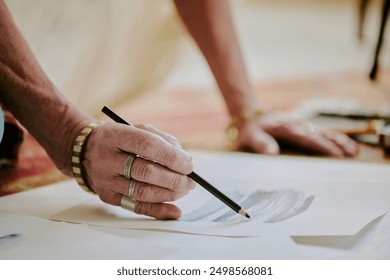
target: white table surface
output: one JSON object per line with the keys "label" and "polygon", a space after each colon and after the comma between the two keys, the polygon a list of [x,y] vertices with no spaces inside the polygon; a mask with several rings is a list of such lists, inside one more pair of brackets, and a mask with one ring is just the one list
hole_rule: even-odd
{"label": "white table surface", "polygon": [[[102,240],[119,240],[131,247],[138,242],[145,242],[147,248],[157,248],[145,253],[114,254],[108,251],[87,255],[78,255],[76,249],[73,254],[70,248],[65,258],[78,259],[82,258],[97,259],[102,258],[135,259],[139,258],[146,259],[381,259],[390,260],[390,214],[386,213],[368,224],[353,236],[288,236],[281,233],[277,236],[267,236],[244,238],[235,238],[190,234],[157,230],[145,230],[123,229],[59,223],[71,231],[81,235],[87,233],[91,240],[96,236],[97,243]],[[0,220],[7,221],[1,225],[0,233],[4,235],[7,230],[19,229],[16,223],[12,224],[12,215],[16,216],[15,220],[32,217],[32,224],[44,223],[50,233],[58,226],[58,222],[50,221],[50,217],[64,210],[80,203],[89,195],[80,189],[74,181],[66,181],[0,198]],[[56,245],[55,239],[51,239],[53,252],[46,252],[46,258],[61,258],[54,253],[62,246],[60,239]],[[5,248],[7,241],[3,239],[0,243],[0,259],[17,258],[19,256],[2,252],[1,247]],[[23,242],[30,242],[39,236],[39,232],[25,227],[24,234],[29,235],[30,239]],[[25,255],[32,259],[40,258],[39,254],[34,256],[25,251]],[[34,245],[30,244],[27,250],[33,250]],[[37,246],[42,246],[38,241]],[[78,243],[78,248],[83,245]],[[20,241],[11,240],[16,243]],[[4,228],[6,224],[8,229]]]}

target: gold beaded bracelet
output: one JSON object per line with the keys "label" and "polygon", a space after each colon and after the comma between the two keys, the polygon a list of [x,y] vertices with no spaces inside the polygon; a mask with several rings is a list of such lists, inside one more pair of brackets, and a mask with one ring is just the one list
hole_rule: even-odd
{"label": "gold beaded bracelet", "polygon": [[238,128],[242,123],[246,121],[263,115],[267,113],[267,111],[262,109],[253,109],[251,110],[246,110],[244,111],[232,118],[226,129],[226,134],[228,139],[232,144],[236,142],[239,134]]}
{"label": "gold beaded bracelet", "polygon": [[90,186],[89,186],[85,177],[85,171],[82,162],[84,158],[84,154],[85,152],[84,148],[92,131],[101,124],[99,123],[91,123],[82,130],[77,136],[74,142],[72,152],[72,169],[73,175],[76,181],[84,191],[95,193]]}

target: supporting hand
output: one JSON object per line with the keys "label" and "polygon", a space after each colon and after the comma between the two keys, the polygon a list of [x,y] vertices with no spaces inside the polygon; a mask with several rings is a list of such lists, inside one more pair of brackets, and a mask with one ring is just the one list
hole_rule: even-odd
{"label": "supporting hand", "polygon": [[237,143],[239,148],[244,148],[249,149],[255,152],[267,154],[279,154],[279,148],[278,142],[288,144],[307,151],[338,157],[353,156],[357,154],[358,150],[358,144],[345,135],[335,131],[319,129],[313,129],[313,127],[308,121],[300,119],[281,113],[266,113],[264,115],[249,119],[241,123],[238,128],[239,132]]}

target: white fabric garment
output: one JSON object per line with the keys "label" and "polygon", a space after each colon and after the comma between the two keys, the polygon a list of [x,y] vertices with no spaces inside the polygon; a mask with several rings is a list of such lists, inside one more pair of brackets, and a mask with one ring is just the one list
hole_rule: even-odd
{"label": "white fabric garment", "polygon": [[168,0],[155,1],[151,0],[118,0],[114,1],[94,0],[5,0],[7,5],[14,19],[45,72],[61,91],[65,95],[79,107],[86,112],[93,115],[99,115],[102,105],[116,105],[135,95],[148,90],[160,84],[169,72],[175,60],[185,32],[177,16],[172,1]]}

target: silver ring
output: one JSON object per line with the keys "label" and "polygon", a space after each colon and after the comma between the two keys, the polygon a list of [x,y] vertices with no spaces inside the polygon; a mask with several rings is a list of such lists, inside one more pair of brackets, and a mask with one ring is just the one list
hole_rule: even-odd
{"label": "silver ring", "polygon": [[128,197],[132,199],[134,199],[134,194],[136,182],[136,180],[132,179],[130,179],[130,184],[128,193]]}
{"label": "silver ring", "polygon": [[136,204],[136,201],[132,199],[127,196],[122,196],[121,200],[120,205],[123,209],[126,209],[134,212]]}
{"label": "silver ring", "polygon": [[128,179],[131,179],[131,170],[132,164],[134,160],[136,157],[137,156],[133,154],[129,154],[129,156],[128,156],[124,166],[124,177]]}

